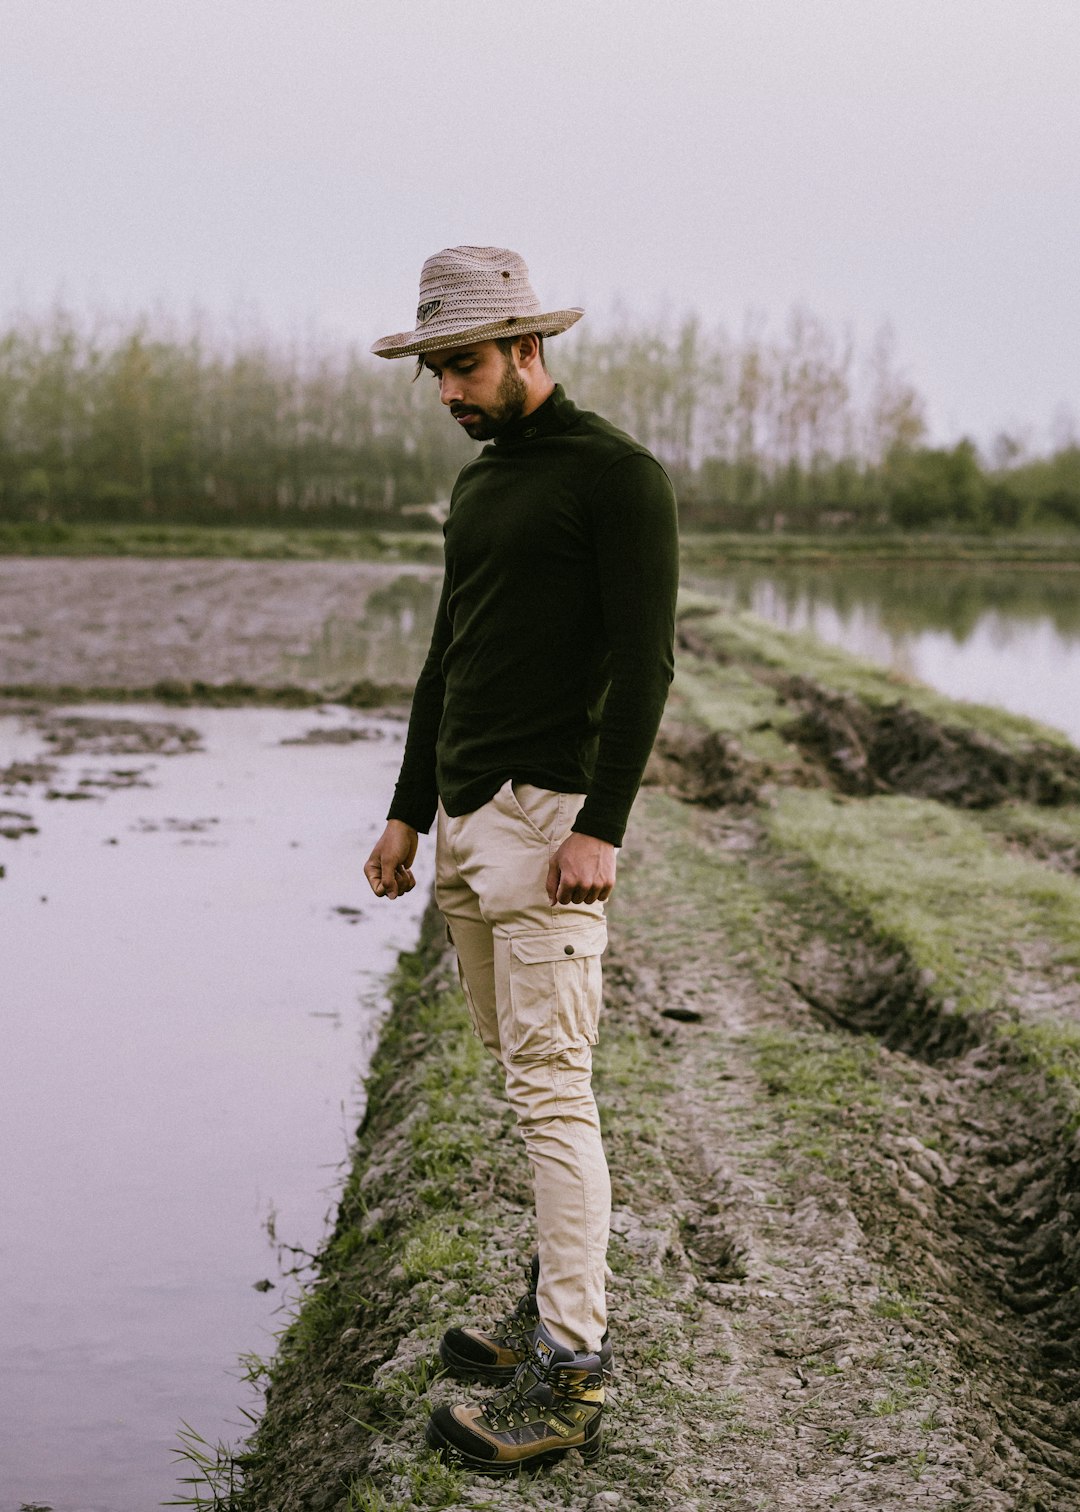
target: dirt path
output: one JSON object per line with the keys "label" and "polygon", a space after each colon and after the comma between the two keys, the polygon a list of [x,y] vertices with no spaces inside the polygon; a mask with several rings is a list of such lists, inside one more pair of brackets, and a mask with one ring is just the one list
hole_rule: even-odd
{"label": "dirt path", "polygon": [[[701,1312],[696,1334],[722,1343],[727,1366],[692,1366],[695,1382],[738,1393],[739,1431],[729,1443],[714,1505],[738,1489],[750,1507],[1068,1508],[1080,1505],[1080,1442],[1076,1407],[1076,1258],[1062,1241],[1075,1219],[1075,1161],[1034,1074],[983,1043],[927,1059],[864,1036],[838,1034],[783,977],[794,968],[850,1003],[852,979],[873,977],[871,953],[854,920],[788,904],[781,932],[764,933],[783,970],[772,979],[753,949],[739,965],[738,937],[725,939],[728,905],[687,922],[666,947],[656,933],[655,862],[675,836],[679,862],[658,885],[696,868],[716,868],[719,889],[776,896],[786,862],[763,851],[752,820],[677,814],[653,799],[639,828],[640,864],[621,900],[626,945],[620,998],[657,1030],[656,1002],[700,1013],[700,1021],[662,1029],[676,1063],[662,1142],[683,1244],[670,1249]],[[925,992],[912,1014],[911,1044],[932,1039],[936,1006]]]}

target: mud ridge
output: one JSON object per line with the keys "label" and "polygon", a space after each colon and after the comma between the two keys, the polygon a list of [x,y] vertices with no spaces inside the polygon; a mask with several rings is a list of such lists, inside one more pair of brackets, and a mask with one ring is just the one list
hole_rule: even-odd
{"label": "mud ridge", "polygon": [[0,703],[24,704],[28,702],[56,704],[92,702],[156,702],[166,704],[220,706],[267,705],[289,707],[313,707],[331,703],[359,709],[407,706],[411,699],[412,687],[397,683],[383,684],[362,680],[338,689],[315,689],[295,684],[272,685],[243,681],[213,683],[200,680],[162,679],[151,684],[139,686],[79,686],[68,684],[0,684]]}
{"label": "mud ridge", "polygon": [[737,739],[666,719],[657,737],[644,779],[646,785],[662,787],[688,802],[713,809],[757,801],[765,775],[745,758]]}
{"label": "mud ridge", "polygon": [[962,808],[985,809],[1015,797],[1037,805],[1054,806],[1080,801],[1080,753],[1067,747],[1036,743],[1025,753],[1012,752],[981,733],[955,726],[947,727],[902,702],[876,707],[851,695],[831,692],[805,677],[786,677],[777,685],[783,699],[799,710],[798,716],[779,731],[823,771],[829,784],[854,797],[890,792],[933,799]]}

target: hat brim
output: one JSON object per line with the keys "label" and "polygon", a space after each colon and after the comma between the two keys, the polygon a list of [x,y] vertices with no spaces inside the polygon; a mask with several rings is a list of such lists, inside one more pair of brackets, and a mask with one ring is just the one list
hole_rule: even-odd
{"label": "hat brim", "polygon": [[372,345],[371,352],[383,358],[394,359],[463,345],[473,342],[493,340],[533,333],[547,337],[562,333],[579,320],[585,312],[579,307],[543,314],[504,318],[482,325],[457,330],[445,329],[435,332],[421,328],[410,333],[400,333],[384,337]]}

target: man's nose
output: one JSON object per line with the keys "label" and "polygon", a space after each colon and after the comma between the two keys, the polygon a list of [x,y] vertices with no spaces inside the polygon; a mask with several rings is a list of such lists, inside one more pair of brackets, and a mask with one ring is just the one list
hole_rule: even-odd
{"label": "man's nose", "polygon": [[440,376],[440,400],[445,405],[449,405],[460,400],[462,396],[459,376],[444,371]]}

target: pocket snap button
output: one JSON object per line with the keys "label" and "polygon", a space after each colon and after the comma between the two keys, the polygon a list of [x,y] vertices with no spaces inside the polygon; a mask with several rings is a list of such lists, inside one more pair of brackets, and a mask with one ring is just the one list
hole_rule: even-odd
{"label": "pocket snap button", "polygon": [[567,955],[574,955],[574,946],[569,944],[564,947],[564,953]]}

